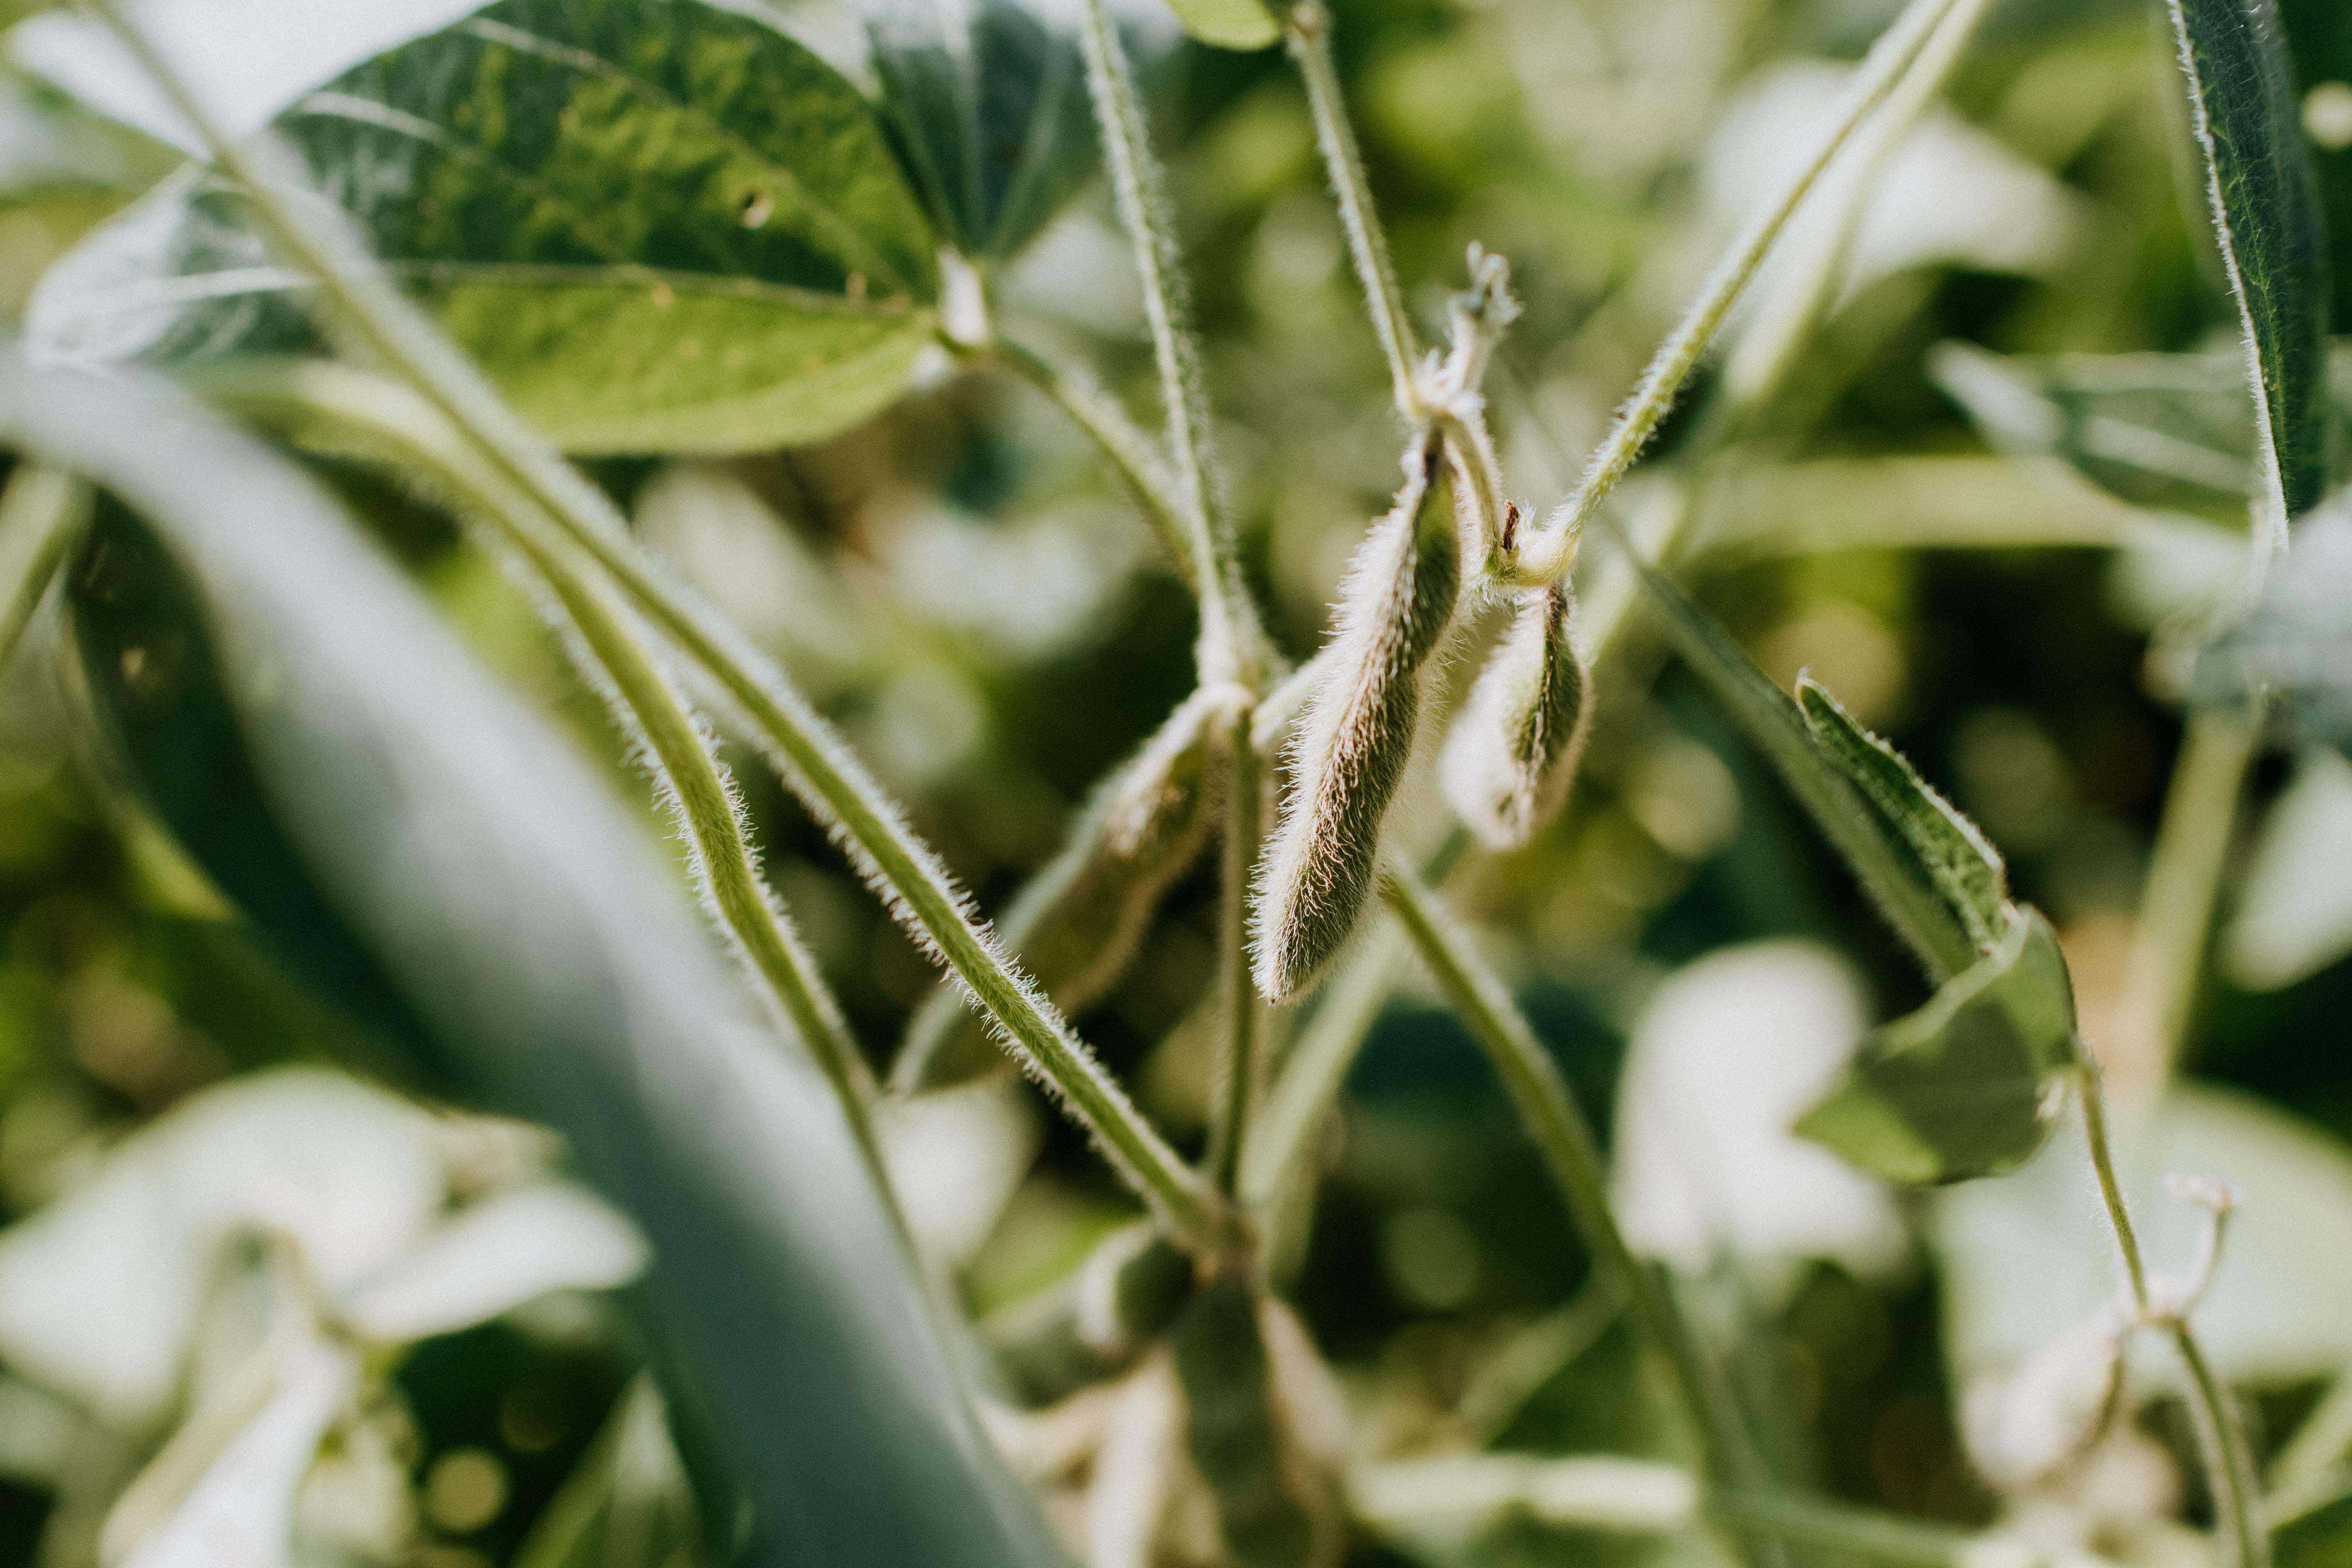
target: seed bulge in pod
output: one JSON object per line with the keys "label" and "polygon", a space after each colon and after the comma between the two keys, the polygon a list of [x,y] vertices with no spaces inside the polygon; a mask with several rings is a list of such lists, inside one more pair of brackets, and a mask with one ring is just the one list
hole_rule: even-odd
{"label": "seed bulge in pod", "polygon": [[1559,809],[1569,791],[1585,740],[1591,707],[1589,669],[1574,641],[1575,598],[1565,583],[1520,595],[1513,625],[1496,647],[1449,735],[1440,760],[1440,785],[1449,804],[1479,840],[1492,848],[1507,849],[1522,846]]}
{"label": "seed bulge in pod", "polygon": [[1422,668],[1452,622],[1461,584],[1461,552],[1454,510],[1440,491],[1438,453],[1433,441],[1415,452],[1395,504],[1359,547],[1344,586],[1326,677],[1310,700],[1293,746],[1294,783],[1261,875],[1253,924],[1256,982],[1268,999],[1281,1002],[1301,991],[1350,935],[1374,883],[1382,822],[1410,758],[1422,696]]}

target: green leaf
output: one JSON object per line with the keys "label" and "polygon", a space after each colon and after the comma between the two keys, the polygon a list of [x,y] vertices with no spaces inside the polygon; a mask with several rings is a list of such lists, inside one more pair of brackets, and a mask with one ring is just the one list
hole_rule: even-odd
{"label": "green leaf", "polygon": [[[733,451],[814,439],[857,423],[896,397],[932,331],[938,272],[930,226],[891,153],[878,116],[851,83],[803,47],[760,22],[691,0],[504,0],[471,19],[391,51],[305,98],[276,123],[325,193],[352,210],[378,254],[533,426],[573,451]],[[42,351],[63,359],[174,362],[231,351],[285,351],[310,344],[298,276],[278,266],[221,181],[191,170],[95,235],[43,280],[30,315]]]}
{"label": "green leaf", "polygon": [[993,259],[1012,255],[1038,232],[1091,174],[1095,165],[1095,135],[1077,32],[1064,10],[1028,0],[850,0],[863,20],[899,142],[942,232],[968,255]]}
{"label": "green leaf", "polygon": [[659,1392],[642,1375],[623,1391],[599,1434],[549,1503],[512,1559],[515,1568],[686,1568],[703,1560],[695,1548],[694,1500],[669,1434]]}
{"label": "green leaf", "polygon": [[2283,568],[2268,573],[2257,605],[2200,654],[2191,680],[2192,699],[2211,703],[2238,702],[2256,688],[2273,691],[2284,723],[2292,737],[2302,743],[2331,746],[2352,757],[2352,489],[2339,492],[2298,525],[2292,558]]}
{"label": "green leaf", "polygon": [[1997,950],[1944,986],[1919,1010],[1878,1029],[1865,1042],[1843,1083],[1798,1121],[1796,1131],[1864,1167],[1899,1182],[1931,1184],[2001,1173],[2020,1165],[2042,1146],[2056,1115],[2049,1080],[2074,1060],[2075,1023],[2071,981],[2054,934],[2037,911],[2021,911]]}
{"label": "green leaf", "polygon": [[1981,951],[1990,951],[1999,943],[2011,920],[2002,858],[1978,827],[1924,782],[1906,758],[1859,723],[1818,683],[1801,676],[1798,700],[1813,739],[1875,808],[1893,848],[1908,861],[1912,875],[1932,886]]}
{"label": "green leaf", "polygon": [[1281,35],[1281,26],[1273,10],[1260,0],[1169,0],[1185,31],[1199,41],[1223,48],[1246,51],[1261,49],[1276,42]]}
{"label": "green leaf", "polygon": [[838,1105],[814,1067],[755,1016],[646,832],[549,723],[488,681],[427,607],[303,476],[150,380],[26,370],[14,353],[0,358],[0,440],[92,479],[127,504],[101,516],[71,581],[89,694],[130,778],[267,942],[324,992],[362,1005],[393,1003],[383,1033],[418,1079],[563,1133],[578,1174],[630,1215],[653,1247],[654,1268],[632,1294],[674,1405],[709,1463],[704,1489],[743,1521],[739,1562],[933,1563],[1020,1568],[1059,1561],[1033,1508],[984,1438]]}
{"label": "green leaf", "polygon": [[9,72],[0,72],[0,208],[64,196],[113,195],[119,199],[145,187],[168,172],[173,160],[152,142],[92,114],[54,89]]}
{"label": "green leaf", "polygon": [[1884,813],[1857,786],[1816,737],[1804,711],[1771,681],[1722,626],[1629,546],[1627,557],[1675,648],[1775,768],[1819,827],[1841,853],[1888,921],[1937,979],[1948,979],[1975,964],[1979,952],[1968,923],[1925,873],[1916,853],[1904,848]]}
{"label": "green leaf", "polygon": [[1308,1568],[1331,1559],[1329,1500],[1290,1427],[1267,1320],[1244,1273],[1233,1269],[1204,1285],[1177,1324],[1172,1338],[1173,1359],[1185,1403],[1185,1442],[1193,1466],[1213,1499],[1223,1542],[1236,1568]]}
{"label": "green leaf", "polygon": [[2286,44],[2274,0],[2169,0],[2198,135],[2206,155],[2212,215],[2246,331],[2266,468],[2274,474],[2287,521],[2300,517],[2323,493],[2327,465],[2326,339],[2330,273],[2315,174],[2306,150]]}

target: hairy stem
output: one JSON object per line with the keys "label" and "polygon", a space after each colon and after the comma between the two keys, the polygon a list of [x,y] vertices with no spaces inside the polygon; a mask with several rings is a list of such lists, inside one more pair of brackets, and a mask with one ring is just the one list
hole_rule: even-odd
{"label": "hairy stem", "polygon": [[1228,1195],[1236,1190],[1259,1086],[1262,1007],[1251,973],[1247,935],[1249,900],[1264,834],[1265,779],[1262,761],[1251,742],[1252,709],[1237,704],[1226,728],[1227,782],[1219,910],[1219,968],[1220,1058],[1214,1080],[1218,1090],[1208,1158],[1212,1180]]}
{"label": "hairy stem", "polygon": [[[630,605],[673,641],[736,706],[793,792],[824,821],[903,924],[931,946],[1003,1027],[1016,1056],[1054,1091],[1176,1236],[1192,1247],[1221,1247],[1229,1225],[1226,1208],[1153,1130],[1054,1008],[1000,952],[992,935],[978,925],[931,852],[918,839],[855,758],[794,687],[736,631],[671,587],[625,536],[581,520],[556,515],[567,544],[610,575]],[[323,442],[394,457],[431,475],[486,508],[493,500],[472,493],[480,468],[465,432],[406,388],[350,367],[314,363],[248,365],[214,375],[203,390],[249,416],[313,427]]]}
{"label": "hairy stem", "polygon": [[1537,1145],[1600,1272],[1616,1284],[1638,1327],[1664,1364],[1712,1475],[1744,1483],[1757,1479],[1755,1461],[1726,1389],[1711,1373],[1662,1279],[1632,1251],[1617,1225],[1598,1143],[1553,1060],[1506,988],[1427,888],[1408,870],[1391,865],[1383,868],[1380,888],[1423,960],[1488,1057]]}
{"label": "hairy stem", "polygon": [[1261,674],[1260,632],[1242,583],[1232,539],[1215,491],[1215,466],[1198,341],[1193,330],[1171,209],[1126,55],[1102,0],[1085,0],[1083,37],[1088,89],[1118,212],[1130,241],[1154,347],[1177,488],[1192,550],[1202,612],[1201,671],[1202,685],[1234,679],[1255,687]]}
{"label": "hairy stem", "polygon": [[2173,1343],[2187,1371],[2189,1405],[2217,1518],[2236,1568],[2269,1568],[2271,1542],[2261,1516],[2255,1470],[2250,1446],[2231,1394],[2215,1374],[2185,1316],[2187,1306],[2158,1302],[2152,1292],[2145,1258],[2114,1163],[2103,1089],[2095,1065],[2082,1069],[2077,1081],[2090,1157],[2105,1210],[2123,1263],[2129,1296],[2139,1322],[2161,1329]]}
{"label": "hairy stem", "polygon": [[2110,1037],[2107,1068],[2127,1087],[2126,1104],[2152,1102],[2178,1058],[2200,973],[2210,920],[2245,779],[2260,751],[2261,714],[2257,708],[2199,707],[2190,709],[2136,920]]}
{"label": "hairy stem", "polygon": [[1042,392],[1087,435],[1131,495],[1187,586],[1197,595],[1202,592],[1201,552],[1193,526],[1171,488],[1173,482],[1150,443],[1110,395],[1081,370],[1057,363],[1028,347],[999,338],[989,346],[988,356]]}
{"label": "hairy stem", "polygon": [[1370,319],[1389,367],[1396,411],[1411,425],[1425,418],[1413,376],[1419,350],[1369,187],[1363,160],[1348,115],[1330,48],[1331,19],[1320,0],[1301,0],[1291,8],[1284,29],[1289,51],[1297,62],[1315,128],[1318,151],[1332,185]]}
{"label": "hairy stem", "polygon": [[87,518],[91,493],[86,482],[68,474],[21,459],[0,495],[0,662],[12,655]]}
{"label": "hairy stem", "polygon": [[1568,547],[1633,466],[1802,200],[1858,129],[1904,78],[1958,0],[1910,0],[1905,10],[1873,46],[1838,106],[1831,131],[1812,152],[1796,177],[1736,239],[1704,285],[1699,296],[1659,348],[1628,402],[1588,464],[1576,489],[1526,567],[1531,574],[1558,577],[1573,557]]}

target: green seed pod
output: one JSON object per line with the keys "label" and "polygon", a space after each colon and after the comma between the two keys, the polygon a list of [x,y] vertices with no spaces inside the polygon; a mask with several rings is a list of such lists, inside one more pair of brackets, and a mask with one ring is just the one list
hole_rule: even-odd
{"label": "green seed pod", "polygon": [[1564,583],[1520,595],[1514,623],[1496,647],[1447,739],[1440,762],[1440,788],[1463,822],[1486,846],[1501,850],[1521,847],[1563,804],[1582,751],[1590,714],[1589,669],[1574,640],[1575,597]]}
{"label": "green seed pod", "polygon": [[[1100,999],[1124,972],[1170,888],[1197,859],[1219,815],[1212,702],[1200,692],[1177,709],[1138,754],[1097,788],[1061,851],[1022,889],[999,923],[1006,945],[1066,1016]],[[915,1017],[892,1074],[893,1089],[903,1092],[943,1089],[969,1080],[1004,1058],[991,1040],[991,1023],[957,985],[942,985]]]}
{"label": "green seed pod", "polygon": [[1394,506],[1360,545],[1344,587],[1326,674],[1301,718],[1292,750],[1294,783],[1259,880],[1253,931],[1256,984],[1268,999],[1282,1002],[1299,992],[1339,949],[1352,931],[1373,885],[1381,825],[1411,754],[1422,694],[1422,668],[1452,622],[1461,583],[1461,551],[1453,507],[1442,494],[1437,447],[1433,442],[1415,453]]}
{"label": "green seed pod", "polygon": [[1194,1263],[1148,1222],[1123,1226],[1097,1244],[1072,1275],[993,1316],[982,1330],[996,1371],[1013,1399],[1029,1407],[1044,1406],[1124,1372],[1172,1324],[1194,1295]]}

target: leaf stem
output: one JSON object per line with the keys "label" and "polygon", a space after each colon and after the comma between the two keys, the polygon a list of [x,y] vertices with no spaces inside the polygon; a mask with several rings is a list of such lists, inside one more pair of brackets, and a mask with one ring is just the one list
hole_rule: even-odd
{"label": "leaf stem", "polygon": [[2089,1156],[2111,1230],[2124,1265],[2127,1289],[2137,1323],[2160,1329],[2176,1347],[2189,1377],[2189,1399],[2215,1511],[2237,1568],[2269,1568],[2271,1542],[2261,1516],[2257,1479],[2250,1446],[2231,1394],[2215,1374],[2186,1317],[2190,1303],[2159,1302],[2152,1289],[2142,1248],[2115,1167],[2102,1084],[2096,1064],[2086,1064],[2076,1075]]}
{"label": "leaf stem", "polygon": [[1250,894],[1264,835],[1265,784],[1262,760],[1250,742],[1254,715],[1250,703],[1235,703],[1226,723],[1225,746],[1227,775],[1219,910],[1219,956],[1220,1057],[1214,1079],[1218,1092],[1208,1157],[1211,1176],[1222,1193],[1235,1193],[1263,1074],[1259,1052],[1263,1008],[1252,978],[1247,935]]}
{"label": "leaf stem", "polygon": [[1082,35],[1088,88],[1118,209],[1129,238],[1155,351],[1178,498],[1181,501],[1202,610],[1200,668],[1203,686],[1232,679],[1255,689],[1263,672],[1262,635],[1242,582],[1229,526],[1215,493],[1214,454],[1198,341],[1192,326],[1172,216],[1127,57],[1102,0],[1085,0]]}
{"label": "leaf stem", "polygon": [[1572,560],[1571,543],[1632,468],[1684,388],[1728,315],[1802,200],[1861,125],[1902,79],[1958,0],[1910,0],[1905,10],[1871,47],[1837,108],[1832,127],[1792,181],[1732,243],[1682,319],[1661,345],[1616,421],[1591,458],[1574,492],[1550,525],[1526,570],[1557,578]]}
{"label": "leaf stem", "polygon": [[1421,354],[1370,190],[1364,163],[1345,105],[1330,47],[1331,18],[1320,0],[1301,0],[1290,9],[1283,29],[1289,51],[1297,63],[1315,128],[1318,147],[1336,198],[1370,319],[1389,367],[1396,410],[1408,425],[1419,426],[1427,416],[1416,384],[1414,367]]}
{"label": "leaf stem", "polygon": [[1411,871],[1391,863],[1382,868],[1380,889],[1429,970],[1489,1058],[1545,1161],[1600,1274],[1614,1282],[1639,1329],[1663,1361],[1713,1476],[1744,1483],[1758,1479],[1756,1462],[1727,1390],[1712,1373],[1661,1277],[1633,1253],[1616,1222],[1599,1145],[1554,1062],[1507,989],[1430,890]]}
{"label": "leaf stem", "polygon": [[0,495],[0,662],[5,662],[13,653],[87,519],[91,493],[88,485],[77,477],[21,458]]}
{"label": "leaf stem", "polygon": [[[626,538],[592,519],[555,514],[569,544],[609,574],[633,608],[654,623],[740,710],[789,787],[821,818],[898,919],[952,969],[1004,1030],[1009,1048],[1053,1090],[1175,1236],[1190,1247],[1221,1247],[1231,1225],[1226,1208],[1153,1130],[1051,1005],[1002,952],[992,934],[978,924],[939,862],[806,699],[733,628],[670,586]],[[203,390],[249,415],[318,426],[326,438],[412,464],[487,507],[468,488],[479,468],[464,459],[476,449],[468,433],[410,390],[362,371],[324,363],[247,364],[211,376]]]}

